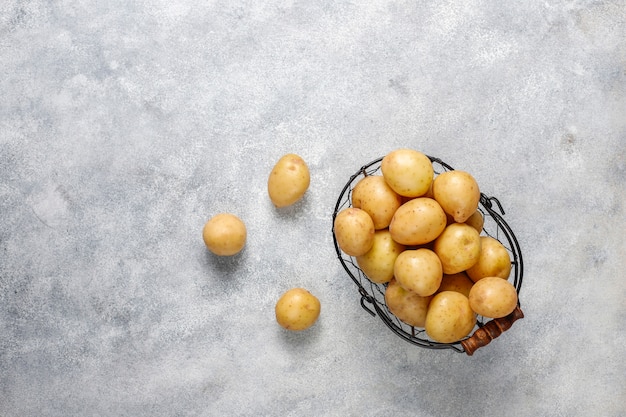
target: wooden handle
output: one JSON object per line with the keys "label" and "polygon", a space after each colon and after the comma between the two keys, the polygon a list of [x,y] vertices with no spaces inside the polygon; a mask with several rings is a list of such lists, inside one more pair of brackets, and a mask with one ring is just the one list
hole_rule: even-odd
{"label": "wooden handle", "polygon": [[515,310],[505,317],[494,319],[488,322],[483,326],[476,330],[472,336],[466,339],[461,342],[466,354],[470,356],[479,348],[489,344],[494,339],[501,335],[505,331],[509,329],[515,321],[524,317],[523,312],[518,305]]}

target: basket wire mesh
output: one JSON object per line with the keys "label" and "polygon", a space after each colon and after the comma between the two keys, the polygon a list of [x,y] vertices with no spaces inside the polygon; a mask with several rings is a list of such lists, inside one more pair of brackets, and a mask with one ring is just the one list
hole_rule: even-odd
{"label": "basket wire mesh", "polygon": [[[356,258],[343,253],[339,247],[334,232],[334,221],[338,213],[346,208],[351,207],[351,197],[354,186],[363,178],[370,175],[381,175],[380,170],[382,157],[364,165],[354,174],[350,178],[339,195],[333,214],[333,239],[338,259],[347,273],[355,283],[361,296],[360,303],[363,309],[373,316],[378,316],[392,332],[408,342],[424,348],[435,349],[451,349],[455,351],[471,354],[463,342],[479,329],[484,327],[488,319],[478,315],[475,327],[466,338],[452,343],[443,343],[434,341],[430,339],[423,328],[419,328],[406,324],[393,315],[386,305],[384,296],[387,284],[378,284],[370,281],[357,264]],[[482,236],[490,236],[501,242],[509,253],[511,260],[511,272],[508,279],[515,286],[518,295],[521,289],[523,274],[523,265],[522,256],[519,244],[511,228],[502,217],[505,213],[498,199],[481,193],[478,210],[483,214],[484,222]],[[433,165],[435,176],[443,172],[455,169],[437,157],[428,156]]]}

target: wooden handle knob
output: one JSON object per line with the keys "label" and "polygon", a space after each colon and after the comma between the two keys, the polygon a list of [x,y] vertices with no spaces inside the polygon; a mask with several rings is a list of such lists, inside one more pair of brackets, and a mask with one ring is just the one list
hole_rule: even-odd
{"label": "wooden handle knob", "polygon": [[501,335],[505,331],[509,329],[515,321],[524,317],[523,312],[518,305],[515,310],[505,317],[494,319],[488,322],[483,326],[476,330],[472,336],[466,339],[461,342],[466,354],[470,356],[479,348],[489,344],[494,339]]}

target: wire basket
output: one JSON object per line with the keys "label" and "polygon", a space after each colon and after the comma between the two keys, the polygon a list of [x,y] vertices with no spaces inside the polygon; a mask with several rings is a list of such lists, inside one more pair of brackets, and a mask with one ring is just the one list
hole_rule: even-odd
{"label": "wire basket", "polygon": [[[351,206],[351,196],[353,188],[363,177],[371,175],[380,175],[381,157],[361,167],[348,181],[339,195],[333,215],[333,240],[340,263],[356,285],[361,296],[360,303],[363,309],[373,316],[377,315],[394,333],[406,341],[420,347],[432,349],[448,349],[471,355],[479,348],[489,343],[503,332],[509,329],[514,321],[524,317],[518,301],[516,309],[508,316],[487,321],[484,317],[478,315],[475,327],[466,338],[452,343],[442,343],[431,340],[423,328],[414,327],[405,323],[392,314],[385,302],[384,296],[387,284],[378,284],[371,281],[359,267],[355,258],[344,253],[339,247],[334,231],[334,221],[339,212]],[[484,223],[481,235],[493,237],[502,243],[509,253],[512,265],[509,280],[514,286],[519,296],[522,283],[523,271],[522,255],[519,244],[512,230],[502,217],[505,213],[499,200],[481,193],[478,209],[484,217]],[[438,158],[428,156],[433,165],[435,175],[455,169]]]}

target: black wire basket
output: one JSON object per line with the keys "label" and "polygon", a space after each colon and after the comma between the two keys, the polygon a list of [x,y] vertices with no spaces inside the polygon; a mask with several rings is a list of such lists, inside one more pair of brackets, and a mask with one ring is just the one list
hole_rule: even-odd
{"label": "black wire basket", "polygon": [[[339,212],[351,206],[351,196],[353,188],[363,177],[371,175],[380,175],[381,157],[361,167],[348,181],[339,195],[333,214],[333,228],[332,233],[335,247],[340,263],[357,286],[362,308],[373,316],[378,316],[388,327],[393,332],[406,341],[423,348],[436,349],[448,349],[471,355],[479,348],[489,343],[503,332],[509,329],[514,321],[524,317],[518,301],[516,309],[506,317],[489,320],[477,315],[477,323],[468,337],[452,343],[442,343],[431,340],[423,328],[414,327],[405,323],[392,314],[385,302],[384,296],[387,284],[378,284],[371,281],[359,267],[355,258],[346,254],[339,248],[334,229],[334,221]],[[519,244],[511,228],[502,217],[505,213],[498,199],[481,193],[478,209],[484,217],[484,223],[481,235],[493,237],[502,243],[509,253],[511,260],[511,271],[508,279],[516,289],[518,296],[522,285],[523,269],[522,255]],[[437,157],[428,156],[433,165],[435,176],[443,172],[455,169]]]}

